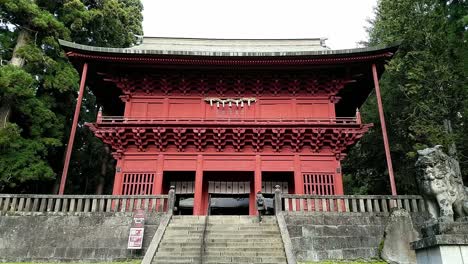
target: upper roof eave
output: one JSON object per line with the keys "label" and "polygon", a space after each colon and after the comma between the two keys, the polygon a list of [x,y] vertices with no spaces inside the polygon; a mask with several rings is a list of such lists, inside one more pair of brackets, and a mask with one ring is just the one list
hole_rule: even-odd
{"label": "upper roof eave", "polygon": [[[181,50],[146,49],[124,48],[116,48],[98,47],[79,44],[59,39],[60,45],[67,51],[72,51],[92,55],[111,56],[140,57],[168,56],[187,57],[230,57],[234,58],[247,57],[317,57],[323,58],[342,57],[351,57],[371,54],[392,53],[396,52],[401,42],[399,42],[383,47],[379,46],[362,48],[334,50],[315,50],[287,51],[287,47],[282,51],[218,51],[214,50],[206,51],[198,51],[193,49]],[[216,39],[212,39],[212,41],[217,41]]]}

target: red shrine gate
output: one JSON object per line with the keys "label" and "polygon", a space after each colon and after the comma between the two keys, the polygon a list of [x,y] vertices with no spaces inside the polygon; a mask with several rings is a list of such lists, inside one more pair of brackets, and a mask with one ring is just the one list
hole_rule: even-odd
{"label": "red shrine gate", "polygon": [[209,194],[227,197],[249,197],[249,214],[255,214],[255,193],[260,190],[267,195],[274,193],[274,185],[280,185],[284,193],[328,195],[343,194],[342,172],[340,163],[349,147],[357,142],[371,125],[362,124],[357,109],[372,90],[370,65],[375,64],[382,68],[385,60],[391,57],[395,48],[357,50],[353,52],[325,51],[292,56],[286,56],[263,53],[256,55],[211,56],[146,54],[125,49],[100,49],[61,42],[74,65],[89,64],[91,71],[89,83],[103,108],[105,115],[100,112],[96,123],[88,125],[95,135],[111,146],[117,162],[113,193],[127,195],[167,193],[170,185],[176,185],[176,194],[193,198],[193,215],[207,214]]}

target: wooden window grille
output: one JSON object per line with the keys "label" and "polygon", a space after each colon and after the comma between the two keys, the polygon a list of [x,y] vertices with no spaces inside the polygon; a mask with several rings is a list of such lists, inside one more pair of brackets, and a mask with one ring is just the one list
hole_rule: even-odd
{"label": "wooden window grille", "polygon": [[304,193],[312,195],[335,195],[334,174],[330,173],[303,173],[304,183]]}
{"label": "wooden window grille", "polygon": [[153,191],[153,186],[155,177],[155,173],[148,173],[141,172],[137,173],[124,173],[123,178],[122,195],[151,195]]}

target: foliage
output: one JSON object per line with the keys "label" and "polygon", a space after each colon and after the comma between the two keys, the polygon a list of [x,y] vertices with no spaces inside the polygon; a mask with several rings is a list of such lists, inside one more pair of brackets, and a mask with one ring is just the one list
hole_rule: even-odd
{"label": "foliage", "polygon": [[[62,171],[64,150],[68,139],[79,81],[79,75],[67,59],[57,40],[59,38],[84,44],[102,46],[123,47],[132,45],[136,40],[134,34],[142,34],[141,21],[142,5],[139,0],[23,0],[0,0],[0,57],[1,61],[0,74],[0,112],[8,122],[0,130],[0,190],[8,188],[18,191],[26,191],[29,181],[54,179]],[[102,161],[107,161],[108,154],[101,143],[95,140],[85,142],[93,143],[92,147],[83,147],[86,143],[77,141],[72,158],[80,157],[80,163],[93,168],[97,172],[101,171]],[[94,121],[98,107],[92,94],[86,93],[84,101],[77,138],[89,137],[89,133],[83,125],[83,121]],[[6,65],[14,56],[24,59],[24,65]],[[70,173],[72,178],[84,177],[71,166]],[[19,41],[19,34],[26,36],[24,43]],[[93,171],[89,167],[85,171]]]}
{"label": "foliage", "polygon": [[[467,1],[398,0],[380,0],[376,12],[376,16],[369,31],[370,36],[369,45],[388,45],[397,41],[403,41],[393,60],[386,66],[386,71],[381,80],[382,95],[397,186],[399,193],[415,193],[415,172],[414,163],[419,149],[439,144],[445,146],[446,150],[457,156],[465,170],[465,180],[468,173],[468,164],[466,132],[468,89],[466,79],[467,45],[466,34]],[[351,152],[344,166],[346,173],[345,180],[348,193],[389,193],[389,185],[375,95],[366,102],[361,111],[365,123],[374,123],[374,128]]]}

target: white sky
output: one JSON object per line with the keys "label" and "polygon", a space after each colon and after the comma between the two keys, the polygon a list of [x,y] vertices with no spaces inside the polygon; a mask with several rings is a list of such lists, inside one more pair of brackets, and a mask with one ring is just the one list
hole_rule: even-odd
{"label": "white sky", "polygon": [[366,20],[374,17],[373,9],[376,5],[377,0],[142,0],[144,7],[144,17],[143,26],[145,36],[169,37],[206,38],[275,38],[308,38],[323,37],[328,38],[327,45],[333,49],[356,48],[359,41],[368,39],[364,28],[369,25]]}

